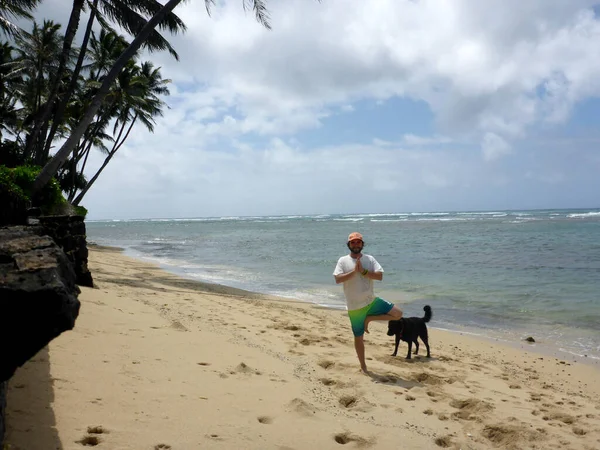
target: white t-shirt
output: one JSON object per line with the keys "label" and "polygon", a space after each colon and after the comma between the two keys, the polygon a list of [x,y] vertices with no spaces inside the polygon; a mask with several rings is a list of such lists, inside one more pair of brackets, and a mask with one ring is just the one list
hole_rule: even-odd
{"label": "white t-shirt", "polygon": [[[343,287],[348,310],[352,310],[359,309],[371,303],[374,299],[373,280],[369,278],[365,277],[360,274],[356,274],[348,280],[343,283]],[[350,272],[356,267],[356,260],[349,255],[346,255],[339,258],[333,274],[334,276]],[[381,266],[372,255],[363,254],[361,258],[362,267],[372,272],[384,272]]]}

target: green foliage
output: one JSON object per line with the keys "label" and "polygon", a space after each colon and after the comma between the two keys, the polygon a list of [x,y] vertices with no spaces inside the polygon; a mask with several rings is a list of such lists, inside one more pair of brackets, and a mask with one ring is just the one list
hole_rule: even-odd
{"label": "green foliage", "polygon": [[28,196],[24,192],[22,188],[15,183],[14,178],[14,171],[4,166],[0,166],[0,198],[12,199],[16,201],[28,201]]}
{"label": "green foliage", "polygon": [[79,215],[84,217],[85,218],[88,212],[88,211],[85,207],[81,206],[74,206],[75,211],[76,215]]}
{"label": "green foliage", "polygon": [[23,153],[21,146],[15,141],[3,140],[5,141],[0,142],[0,165],[4,165],[12,168],[24,164]]}
{"label": "green foliage", "polygon": [[8,168],[4,166],[0,166],[0,197],[5,197],[13,199],[16,201],[24,201],[34,206],[40,207],[44,214],[52,214],[64,208],[67,203],[62,195],[60,187],[57,181],[53,179],[32,199],[32,187],[35,179],[41,168],[37,166],[20,166],[13,168]]}

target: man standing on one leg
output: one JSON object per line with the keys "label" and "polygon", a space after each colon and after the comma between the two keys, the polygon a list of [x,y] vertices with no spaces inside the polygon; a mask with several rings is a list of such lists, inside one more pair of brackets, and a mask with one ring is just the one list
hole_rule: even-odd
{"label": "man standing on one leg", "polygon": [[392,304],[374,295],[373,280],[383,280],[383,269],[373,256],[362,253],[364,243],[362,235],[356,231],[349,235],[347,245],[351,254],[340,257],[333,273],[337,284],[342,283],[346,299],[348,314],[351,322],[356,352],[363,372],[367,372],[363,337],[365,332],[369,333],[368,328],[369,323],[374,320],[388,321],[401,319],[402,311]]}

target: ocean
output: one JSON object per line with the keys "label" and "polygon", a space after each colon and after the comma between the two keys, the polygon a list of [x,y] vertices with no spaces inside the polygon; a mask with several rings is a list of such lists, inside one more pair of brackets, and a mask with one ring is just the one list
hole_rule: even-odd
{"label": "ocean", "polygon": [[342,286],[335,284],[332,274],[338,258],[347,253],[346,238],[352,230],[362,233],[366,243],[363,252],[373,255],[384,268],[384,280],[375,284],[376,294],[401,306],[406,316],[423,315],[423,305],[431,305],[434,316],[430,326],[517,343],[531,335],[538,343],[566,354],[600,361],[600,209],[562,210],[348,214],[248,217],[87,221],[88,240],[93,243],[123,247],[127,255],[160,264],[164,269],[185,277],[313,303],[324,307],[344,309]]}

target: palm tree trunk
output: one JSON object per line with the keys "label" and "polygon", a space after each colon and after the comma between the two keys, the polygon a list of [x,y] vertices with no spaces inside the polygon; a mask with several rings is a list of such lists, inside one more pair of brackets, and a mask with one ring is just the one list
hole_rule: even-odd
{"label": "palm tree trunk", "polygon": [[76,177],[77,173],[77,161],[78,151],[80,146],[77,146],[74,151],[71,163],[71,180],[72,184],[70,188],[70,191],[68,196],[68,200],[71,201],[75,195],[77,190],[75,186]]}
{"label": "palm tree trunk", "polygon": [[81,172],[83,175],[88,158],[92,145],[91,141],[90,143],[87,147],[84,152],[85,155],[81,170]]}
{"label": "palm tree trunk", "polygon": [[[121,137],[127,123],[128,122],[123,122],[120,128],[120,130],[112,148],[109,152],[107,159],[109,162],[112,156],[120,147],[119,140]],[[92,146],[93,141],[91,139],[88,145],[87,144],[85,159],[80,173],[84,173],[85,168],[90,150]],[[77,189],[73,188],[73,189],[69,195],[68,200],[71,203],[76,194]],[[77,164],[81,157],[77,157],[78,148],[76,148],[74,152],[74,158],[77,158]],[[124,142],[128,135],[130,130],[134,123],[132,123],[125,137],[122,142]],[[86,193],[88,188],[89,183],[86,183],[85,189]],[[81,198],[85,195],[82,190]],[[101,172],[105,166],[103,165],[100,171]],[[134,121],[137,119],[137,115]],[[95,181],[96,176],[93,180]],[[106,161],[106,165],[108,162]]]}
{"label": "palm tree trunk", "polygon": [[44,167],[40,172],[34,181],[32,190],[34,194],[40,191],[51,179],[65,160],[69,157],[77,143],[83,135],[100,107],[112,84],[125,65],[136,53],[141,46],[148,38],[154,29],[182,0],[169,0],[146,24],[130,45],[117,60],[104,80],[102,85],[93,100],[85,115],[58,152],[54,156]]}
{"label": "palm tree trunk", "polygon": [[[46,106],[40,118],[35,121],[31,139],[28,144],[32,147],[26,149],[26,153],[31,152],[38,140],[39,133],[42,128],[49,120],[58,91],[71,49],[73,41],[77,31],[82,8],[85,0],[74,0],[72,9],[64,39],[62,52],[60,56],[58,68],[51,86],[51,90],[46,103]],[[39,147],[36,159],[43,163],[47,157],[43,152],[45,141]]]}
{"label": "palm tree trunk", "polygon": [[64,112],[69,101],[76,88],[79,75],[84,61],[88,43],[96,16],[98,0],[94,0],[91,10],[83,40],[81,45],[77,63],[73,73],[67,90],[60,101],[54,116],[52,126],[49,134],[47,138],[44,150],[45,155],[49,154],[50,147],[58,128],[63,121]]}
{"label": "palm tree trunk", "polygon": [[[112,150],[111,151],[100,168],[77,197],[72,203],[74,206],[78,206],[81,201],[87,192],[91,187],[97,179],[101,173],[108,164],[114,155],[119,149],[129,136],[131,130],[137,119],[137,115],[131,123],[128,129],[126,134],[120,143],[116,140]],[[119,133],[119,138],[123,131],[125,124],[124,123]]]}

